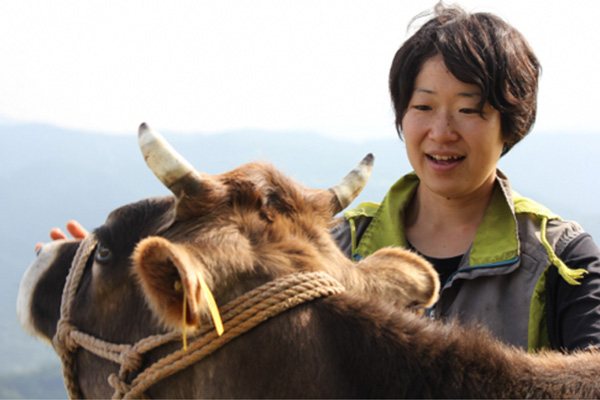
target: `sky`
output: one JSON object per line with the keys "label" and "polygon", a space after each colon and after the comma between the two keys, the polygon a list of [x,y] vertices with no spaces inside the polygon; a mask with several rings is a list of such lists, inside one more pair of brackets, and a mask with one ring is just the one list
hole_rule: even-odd
{"label": "sky", "polygon": [[[297,132],[309,131],[333,137],[360,140],[388,137],[395,134],[386,78],[394,52],[413,31],[407,27],[414,16],[433,7],[436,0],[266,0],[162,1],[0,0],[0,123],[19,121],[41,122],[77,130],[116,133],[134,133],[143,120],[158,130],[213,133],[242,129]],[[539,94],[538,117],[534,130],[542,132],[590,132],[600,134],[597,101],[600,85],[597,17],[600,6],[598,0],[546,1],[514,0],[464,0],[457,3],[469,11],[494,12],[523,32],[543,65]]]}

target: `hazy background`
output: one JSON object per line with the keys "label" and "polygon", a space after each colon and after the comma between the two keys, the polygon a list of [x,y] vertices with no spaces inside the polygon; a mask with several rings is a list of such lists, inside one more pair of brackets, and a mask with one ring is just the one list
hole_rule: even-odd
{"label": "hazy background", "polygon": [[[75,217],[91,230],[101,224],[109,211],[126,203],[168,193],[145,167],[134,134],[143,120],[161,132],[202,172],[219,173],[253,160],[268,160],[307,186],[325,188],[334,184],[368,152],[377,154],[373,176],[359,200],[379,201],[392,182],[410,170],[402,143],[396,137],[387,89],[387,72],[394,52],[414,29],[406,30],[411,17],[433,6],[434,1],[312,1],[134,1],[108,2],[0,0],[0,258],[0,267],[6,276],[0,282],[0,397],[65,397],[57,358],[48,346],[23,334],[15,317],[15,302],[20,278],[34,256],[33,245],[47,239],[49,229]],[[577,220],[598,239],[600,235],[600,212],[597,207],[600,136],[595,97],[600,90],[599,56],[594,43],[600,3],[593,1],[469,1],[460,2],[467,10],[492,11],[518,27],[528,39],[542,63],[538,120],[531,135],[501,160],[500,167],[509,175],[516,190],[545,204],[565,218]]]}
{"label": "hazy background", "polygon": [[[84,130],[133,133],[141,120],[150,122],[157,129],[184,132],[219,132],[235,129],[253,129],[278,131],[310,131],[329,136],[357,139],[389,137],[394,125],[387,91],[387,74],[394,52],[414,29],[406,31],[411,18],[435,5],[435,0],[281,0],[159,1],[149,0],[108,2],[103,0],[4,0],[0,2],[0,116]],[[600,76],[596,68],[600,60],[596,42],[600,2],[593,0],[467,0],[459,2],[469,11],[493,11],[518,28],[528,40],[543,64],[537,127],[541,132],[597,131],[598,123],[592,94],[600,92]]]}

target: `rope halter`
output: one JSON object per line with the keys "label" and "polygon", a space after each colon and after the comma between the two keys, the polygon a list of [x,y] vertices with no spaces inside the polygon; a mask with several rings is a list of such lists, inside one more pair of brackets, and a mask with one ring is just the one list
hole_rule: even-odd
{"label": "rope halter", "polygon": [[70,316],[76,292],[87,262],[98,242],[96,234],[91,234],[81,242],[73,260],[62,294],[60,317],[53,343],[55,349],[62,361],[65,385],[70,398],[83,398],[77,377],[74,358],[75,351],[81,347],[100,357],[114,362],[120,365],[119,373],[108,375],[108,384],[115,389],[113,399],[144,398],[146,390],[161,380],[182,370],[198,362],[232,340],[270,318],[298,305],[319,298],[342,293],[345,289],[339,282],[324,272],[297,273],[284,276],[261,286],[228,303],[220,309],[225,332],[220,336],[211,325],[204,326],[187,339],[191,339],[187,350],[181,349],[165,356],[138,373],[141,367],[144,355],[152,350],[168,343],[183,340],[182,332],[174,331],[165,334],[149,336],[133,344],[114,344],[85,333],[79,330],[71,323]]}

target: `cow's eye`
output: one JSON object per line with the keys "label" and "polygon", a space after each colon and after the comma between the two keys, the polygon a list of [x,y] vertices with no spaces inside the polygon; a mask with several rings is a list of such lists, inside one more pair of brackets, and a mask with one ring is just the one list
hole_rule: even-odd
{"label": "cow's eye", "polygon": [[112,251],[101,243],[98,243],[98,245],[95,256],[95,260],[100,263],[108,263],[112,258]]}

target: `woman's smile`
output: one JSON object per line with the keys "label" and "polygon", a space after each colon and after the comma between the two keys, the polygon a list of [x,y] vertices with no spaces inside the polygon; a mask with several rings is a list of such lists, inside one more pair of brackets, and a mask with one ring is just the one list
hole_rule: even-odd
{"label": "woman's smile", "polygon": [[440,170],[448,170],[453,168],[459,165],[466,157],[466,156],[457,155],[453,154],[433,153],[426,153],[426,156],[429,160],[431,164],[431,167]]}

